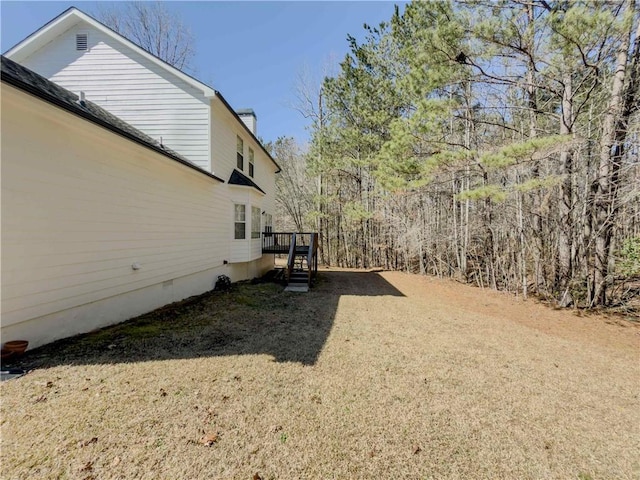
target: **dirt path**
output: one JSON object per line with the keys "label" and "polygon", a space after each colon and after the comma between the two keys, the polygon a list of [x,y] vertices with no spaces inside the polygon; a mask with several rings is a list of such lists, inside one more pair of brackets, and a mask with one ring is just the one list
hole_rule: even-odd
{"label": "dirt path", "polygon": [[[443,281],[391,272],[323,271],[318,285],[308,294],[286,294],[273,285],[241,285],[230,295],[215,294],[143,317],[136,322],[35,352],[23,362],[38,368],[25,377],[2,384],[2,478],[257,478],[346,478],[519,478],[631,479],[640,477],[640,328],[636,324],[554,310],[502,294]],[[198,442],[205,433],[218,435],[209,448]]]}

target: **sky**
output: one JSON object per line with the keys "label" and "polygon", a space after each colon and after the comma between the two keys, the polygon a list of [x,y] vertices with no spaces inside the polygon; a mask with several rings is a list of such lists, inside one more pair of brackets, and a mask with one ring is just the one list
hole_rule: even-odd
{"label": "sky", "polygon": [[[361,40],[365,38],[364,23],[374,26],[391,18],[395,3],[383,1],[335,2],[325,1],[257,2],[249,1],[217,2],[213,1],[189,2],[166,2],[167,8],[181,17],[183,23],[190,28],[195,40],[196,55],[193,62],[193,76],[221,92],[234,109],[251,108],[256,112],[258,135],[266,142],[275,140],[281,136],[292,136],[302,143],[308,140],[308,122],[295,108],[295,87],[299,77],[304,74],[319,83],[325,71],[337,72],[338,65],[349,50],[347,34]],[[4,52],[71,6],[75,6],[92,16],[105,2],[59,2],[0,1],[0,50]]]}

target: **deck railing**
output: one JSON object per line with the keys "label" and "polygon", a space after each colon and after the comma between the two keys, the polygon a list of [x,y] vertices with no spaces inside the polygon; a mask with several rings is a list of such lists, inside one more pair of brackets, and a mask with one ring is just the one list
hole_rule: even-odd
{"label": "deck railing", "polygon": [[[262,237],[262,253],[275,253],[288,254],[291,244],[292,238],[294,234],[293,232],[263,232]],[[296,237],[296,245],[298,249],[307,247],[311,245],[311,236],[315,234],[311,232],[301,232],[295,233]]]}
{"label": "deck railing", "polygon": [[267,253],[288,255],[287,262],[286,276],[287,282],[289,282],[295,269],[297,259],[300,263],[300,268],[304,270],[304,263],[306,262],[309,287],[317,273],[318,265],[318,249],[319,237],[317,233],[313,232],[302,232],[298,233],[290,232],[263,232],[262,239],[262,252]]}
{"label": "deck railing", "polygon": [[297,236],[295,232],[291,234],[291,239],[287,263],[287,282],[290,282],[295,265],[296,249]]}
{"label": "deck railing", "polygon": [[262,249],[263,253],[288,253],[292,237],[292,232],[263,232],[262,239]]}
{"label": "deck railing", "polygon": [[310,241],[309,250],[307,255],[308,275],[308,285],[311,286],[313,278],[317,273],[318,265],[318,258],[317,254],[318,246],[318,236],[315,232],[310,235]]}

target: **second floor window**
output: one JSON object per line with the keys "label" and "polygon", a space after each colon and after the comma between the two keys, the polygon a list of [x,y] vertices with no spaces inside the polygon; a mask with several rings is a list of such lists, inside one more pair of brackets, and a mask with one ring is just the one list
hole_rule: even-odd
{"label": "second floor window", "polygon": [[243,171],[244,165],[244,148],[243,141],[238,135],[237,137],[237,168],[242,171]]}
{"label": "second floor window", "polygon": [[254,177],[254,151],[250,148],[249,147],[248,154],[248,172],[250,177]]}

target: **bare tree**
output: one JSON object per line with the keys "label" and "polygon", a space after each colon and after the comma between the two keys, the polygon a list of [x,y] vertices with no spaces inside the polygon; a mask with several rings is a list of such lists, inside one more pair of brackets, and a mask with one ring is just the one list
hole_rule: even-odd
{"label": "bare tree", "polygon": [[313,208],[313,185],[307,181],[307,159],[300,147],[292,137],[280,137],[274,143],[267,146],[282,168],[276,182],[276,202],[279,208],[276,220],[279,228],[295,228],[298,232],[307,231],[310,223],[309,215]]}
{"label": "bare tree", "polygon": [[[293,88],[294,98],[289,106],[300,113],[304,118],[311,121],[311,129],[317,134],[322,135],[324,126],[326,122],[327,107],[323,99],[323,82],[325,78],[337,75],[337,61],[333,56],[329,56],[324,62],[320,71],[312,71],[307,64],[298,71]],[[317,172],[314,182],[316,186],[315,219],[315,228],[320,238],[320,258],[324,264],[329,264],[329,245],[328,240],[329,236],[325,205],[320,200],[326,192],[326,183],[321,172]],[[321,165],[323,152],[321,144],[316,154],[316,163]]]}
{"label": "bare tree", "polygon": [[189,28],[184,25],[179,15],[168,11],[162,2],[127,2],[125,3],[115,3],[106,8],[102,8],[95,13],[97,19],[115,31],[138,45],[142,48],[180,70],[191,69],[191,61],[195,55],[194,38]]}

